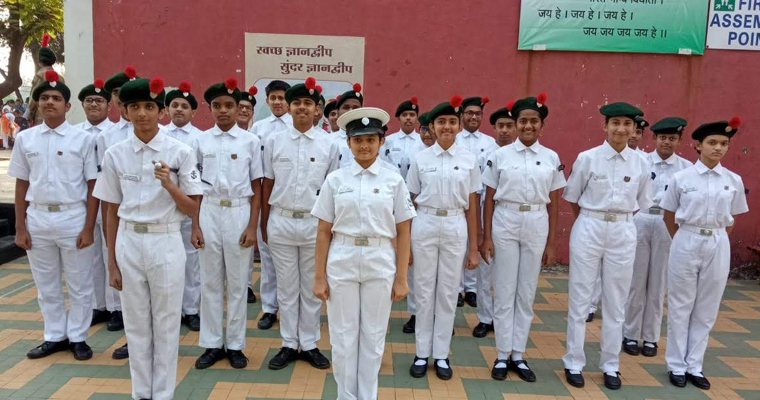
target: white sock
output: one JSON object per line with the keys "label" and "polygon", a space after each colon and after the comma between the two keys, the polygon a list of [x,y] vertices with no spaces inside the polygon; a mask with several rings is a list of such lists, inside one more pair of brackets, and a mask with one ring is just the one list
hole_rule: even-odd
{"label": "white sock", "polygon": [[523,360],[522,353],[513,351],[511,354],[511,359],[514,361],[518,361]]}
{"label": "white sock", "polygon": [[519,369],[527,370],[531,369],[524,363],[519,363],[521,364],[517,364],[517,365]]}
{"label": "white sock", "polygon": [[446,361],[446,360],[441,359],[436,362],[436,365],[441,368],[448,368],[449,366]]}
{"label": "white sock", "polygon": [[672,372],[673,375],[678,376],[683,376],[686,374],[683,372]]}
{"label": "white sock", "polygon": [[653,343],[645,342],[644,345],[645,347],[654,348],[655,346],[655,344]]}
{"label": "white sock", "polygon": [[574,375],[581,374],[581,371],[579,370],[569,370],[569,373]]}
{"label": "white sock", "polygon": [[607,372],[604,374],[614,377],[618,377],[618,374],[615,372]]}
{"label": "white sock", "polygon": [[633,340],[630,340],[626,342],[626,345],[638,345],[638,342]]}
{"label": "white sock", "polygon": [[414,365],[419,366],[427,365],[427,360],[425,359],[417,359],[419,360],[415,361]]}
{"label": "white sock", "polygon": [[696,372],[698,373],[693,373],[690,375],[697,377],[703,378],[705,376],[700,372]]}
{"label": "white sock", "polygon": [[506,368],[507,366],[508,365],[504,362],[501,361],[499,362],[495,365],[495,368]]}

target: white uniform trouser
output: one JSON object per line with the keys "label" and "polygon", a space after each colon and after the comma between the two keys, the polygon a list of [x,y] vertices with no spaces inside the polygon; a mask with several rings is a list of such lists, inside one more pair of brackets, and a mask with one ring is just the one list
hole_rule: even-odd
{"label": "white uniform trouser", "polygon": [[198,250],[191,244],[192,225],[192,221],[189,217],[182,221],[181,229],[181,233],[186,256],[185,273],[184,290],[182,300],[182,312],[186,315],[193,315],[198,314],[201,293],[200,270],[199,255]]}
{"label": "white uniform trouser", "polygon": [[[84,206],[58,212],[43,211],[30,206],[27,211],[26,227],[31,239],[31,250],[27,251],[30,267],[38,294],[38,303],[42,313],[44,322],[44,340],[55,342],[68,339],[72,342],[81,342],[87,339],[92,316],[93,281],[92,276],[92,260],[94,256],[94,245],[80,250],[76,246],[77,237],[85,225],[86,211]],[[68,314],[66,310],[62,283],[62,272],[65,277],[70,305]]]}
{"label": "white uniform trouser", "polygon": [[278,214],[273,207],[268,224],[268,239],[269,249],[275,266],[277,286],[277,298],[280,309],[280,332],[282,339],[282,346],[294,349],[311,350],[315,348],[320,337],[320,320],[322,301],[313,294],[315,267],[314,261],[317,226],[318,219],[311,217],[308,212],[304,212],[304,218],[297,219]]}
{"label": "white uniform trouser", "polygon": [[[261,271],[259,280],[260,286],[259,290],[262,309],[264,313],[276,314],[278,310],[277,295],[277,288],[276,273],[271,254],[268,246],[263,240],[261,234],[260,223],[257,232],[257,241],[260,257],[260,267]],[[249,266],[248,287],[252,288],[253,263]]]}
{"label": "white uniform trouser", "polygon": [[[476,293],[477,291],[478,270],[469,270],[465,269],[462,273],[461,280],[459,286],[459,292],[463,291],[467,293],[471,292]],[[463,266],[464,269],[464,263]]]}
{"label": "white uniform trouser", "polygon": [[548,215],[545,208],[534,211],[522,212],[497,206],[494,214],[492,234],[495,252],[493,273],[494,283],[494,316],[495,336],[499,359],[506,360],[512,351],[525,352],[533,317],[533,304],[548,234]]}
{"label": "white uniform trouser", "polygon": [[596,277],[594,284],[592,295],[589,308],[589,313],[596,313],[598,309],[601,298],[602,291],[601,268],[600,270],[600,275]]}
{"label": "white uniform trouser", "polygon": [[478,321],[482,323],[491,324],[493,323],[494,303],[494,298],[491,291],[494,282],[493,275],[493,267],[485,262],[481,257],[479,257],[480,261],[477,270],[478,274],[477,287],[477,311]]}
{"label": "white uniform trouser", "polygon": [[124,325],[129,348],[129,361],[133,399],[169,400],[173,397],[176,382],[181,312],[186,257],[181,232],[143,234],[125,229],[123,222],[118,231],[116,246],[116,259],[122,275],[122,301]]}
{"label": "white uniform trouser", "polygon": [[[250,205],[247,201],[236,207],[222,207],[218,203],[202,201],[199,220],[206,246],[199,251],[201,270],[201,327],[199,345],[205,348],[220,348],[224,345],[228,350],[241,350],[245,348],[247,312],[247,292],[246,279],[253,256],[253,247],[244,248],[239,243],[242,234],[250,220]],[[224,295],[225,283],[227,290],[226,341],[223,336]]]}
{"label": "white uniform trouser", "polygon": [[423,358],[432,356],[436,359],[444,359],[448,358],[456,308],[457,296],[462,275],[463,262],[467,249],[468,235],[465,214],[443,217],[421,213],[413,220],[411,234],[414,263],[413,273],[415,284],[417,312],[415,337],[416,343],[416,356]]}
{"label": "white uniform trouser", "polygon": [[413,267],[414,266],[410,265],[407,271],[407,280],[409,291],[407,298],[407,309],[409,314],[416,317],[417,309],[415,300],[414,289]]}
{"label": "white uniform trouser", "polygon": [[666,361],[669,371],[694,374],[703,371],[704,354],[708,344],[709,334],[716,320],[728,276],[730,264],[730,244],[724,229],[715,229],[713,235],[707,236],[686,230],[690,228],[681,227],[674,236],[669,255],[668,290],[668,315]]}
{"label": "white uniform trouser", "polygon": [[586,320],[595,281],[601,272],[603,313],[601,344],[600,368],[602,372],[612,372],[619,371],[619,353],[621,349],[625,302],[629,291],[636,245],[636,228],[632,221],[621,220],[622,215],[618,216],[618,222],[608,222],[586,215],[582,213],[576,220],[571,231],[570,244],[570,260],[567,341],[567,352],[563,357],[565,368],[572,370],[583,370],[586,363],[584,349]]}
{"label": "white uniform trouser", "polygon": [[667,286],[667,269],[671,240],[663,219],[662,215],[651,214],[640,212],[633,216],[637,231],[637,244],[631,285],[626,306],[623,334],[625,338],[635,340],[641,339],[648,342],[657,343],[660,338],[664,299]]}
{"label": "white uniform trouser", "polygon": [[394,249],[389,239],[378,239],[379,243],[369,246],[354,246],[351,241],[334,238],[329,249],[327,264],[327,279],[330,291],[327,306],[334,377],[337,384],[339,400],[368,400],[377,398],[378,376],[381,365],[391,307],[391,294],[396,268],[396,257]]}
{"label": "white uniform trouser", "polygon": [[119,294],[117,290],[110,286],[109,281],[109,274],[107,264],[108,256],[108,252],[102,226],[100,221],[97,221],[95,230],[93,248],[94,255],[93,260],[93,269],[92,273],[94,286],[93,297],[93,309],[113,311],[121,311],[121,304]]}

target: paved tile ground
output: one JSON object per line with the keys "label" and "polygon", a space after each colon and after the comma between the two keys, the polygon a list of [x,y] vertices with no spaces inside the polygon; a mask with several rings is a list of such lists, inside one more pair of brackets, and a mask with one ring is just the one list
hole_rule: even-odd
{"label": "paved tile ground", "polygon": [[[710,340],[705,371],[713,385],[712,391],[703,392],[689,385],[684,389],[676,389],[668,383],[663,356],[649,358],[621,355],[624,388],[618,391],[604,389],[602,376],[598,369],[600,323],[598,319],[588,325],[586,350],[589,360],[586,389],[576,389],[564,384],[561,359],[564,349],[567,291],[567,276],[542,274],[535,303],[536,314],[526,355],[538,376],[538,383],[529,384],[512,377],[500,383],[491,379],[489,368],[496,355],[493,336],[477,340],[471,336],[471,330],[477,322],[475,310],[467,306],[458,310],[451,354],[455,377],[449,381],[438,380],[433,373],[422,379],[411,378],[407,372],[414,354],[414,337],[401,332],[402,325],[408,316],[404,302],[394,305],[380,379],[379,398],[405,400],[440,399],[622,399],[760,399],[760,287],[754,282],[731,282],[725,293],[720,315]],[[91,329],[89,341],[96,355],[88,362],[76,362],[69,353],[59,353],[41,360],[26,360],[25,353],[41,342],[43,323],[36,300],[36,291],[26,258],[0,266],[0,399],[128,399],[130,391],[128,362],[111,360],[110,353],[125,342],[124,332],[108,332],[103,324]],[[245,370],[232,370],[224,360],[216,367],[204,371],[194,370],[193,363],[203,351],[197,345],[199,333],[182,328],[176,399],[336,399],[336,387],[330,370],[319,371],[300,361],[281,371],[267,370],[266,363],[281,345],[276,327],[269,331],[259,331],[255,325],[261,310],[258,303],[249,306],[248,340],[245,351],[251,362]],[[329,356],[330,345],[324,317],[319,347]]]}

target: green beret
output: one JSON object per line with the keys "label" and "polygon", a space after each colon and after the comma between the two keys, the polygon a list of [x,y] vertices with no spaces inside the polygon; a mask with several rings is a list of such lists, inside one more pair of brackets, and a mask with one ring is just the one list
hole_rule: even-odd
{"label": "green beret", "polygon": [[337,101],[333,99],[326,103],[323,113],[325,116],[329,116],[329,115],[332,111],[336,109],[336,107]]}
{"label": "green beret", "polygon": [[326,100],[322,94],[321,93],[321,88],[320,86],[320,92],[319,101],[318,103],[323,105],[321,106],[324,106],[326,102]]}
{"label": "green beret", "polygon": [[293,100],[301,98],[311,98],[315,103],[319,102],[321,96],[320,89],[316,84],[316,80],[312,77],[308,77],[304,83],[291,86],[285,93],[285,98],[287,103],[290,104]]}
{"label": "green beret", "polygon": [[490,100],[487,96],[485,97],[479,97],[475,96],[477,97],[469,97],[464,99],[462,105],[465,109],[470,106],[479,106],[482,110],[485,106]]}
{"label": "green beret", "polygon": [[646,128],[650,126],[649,122],[646,120],[641,116],[634,117],[634,121],[636,125],[636,129],[644,130]]}
{"label": "green beret", "polygon": [[41,81],[32,91],[32,98],[35,102],[39,101],[39,98],[42,93],[49,90],[54,90],[60,92],[67,104],[70,100],[71,94],[70,90],[60,78],[57,72],[51,69],[45,72],[45,80]]}
{"label": "green beret", "polygon": [[454,95],[449,101],[440,103],[436,106],[429,112],[427,117],[432,124],[437,118],[441,116],[450,115],[460,117],[464,109],[462,101],[462,97],[459,95]]}
{"label": "green beret", "polygon": [[38,52],[38,59],[41,64],[48,66],[52,66],[57,60],[56,54],[48,47],[48,45],[50,38],[49,34],[45,33],[42,38],[41,42],[41,46]]}
{"label": "green beret", "polygon": [[511,110],[513,109],[515,102],[511,101],[509,102],[506,107],[498,109],[489,116],[489,121],[492,126],[495,126],[498,120],[502,118],[508,118],[516,121],[516,115],[512,114]]}
{"label": "green beret", "polygon": [[398,105],[395,113],[395,117],[398,118],[403,113],[409,111],[413,111],[419,115],[418,97],[412,96],[410,100],[407,100]]}
{"label": "green beret", "polygon": [[349,99],[357,99],[362,106],[363,104],[363,95],[361,92],[362,88],[360,83],[354,83],[352,90],[345,92],[338,98],[336,106],[339,109],[344,102]]}
{"label": "green beret", "polygon": [[85,98],[89,96],[100,96],[104,98],[107,102],[111,100],[111,93],[105,91],[104,86],[104,81],[99,78],[95,79],[93,84],[88,85],[81,89],[78,95],[79,102],[84,102]]}
{"label": "green beret", "polygon": [[249,102],[254,106],[255,106],[257,101],[256,100],[255,96],[258,92],[257,86],[253,85],[247,90],[249,91],[245,92],[241,92],[241,101],[244,100]]}
{"label": "green beret", "polygon": [[681,135],[683,131],[687,124],[687,122],[685,119],[678,117],[665,117],[654,124],[651,128],[652,132],[656,134],[677,134]]}
{"label": "green beret", "polygon": [[135,68],[131,66],[127,66],[123,72],[116,73],[107,79],[104,87],[106,91],[110,93],[114,90],[119,88],[131,80],[138,79]]}
{"label": "green beret", "polygon": [[204,93],[204,100],[210,105],[215,98],[222,96],[231,96],[237,104],[241,99],[241,93],[237,86],[237,78],[231,77],[222,82],[217,83],[208,87]]}
{"label": "green beret", "polygon": [[390,119],[388,113],[381,109],[372,107],[365,107],[352,110],[342,115],[338,118],[337,123],[341,129],[345,131],[348,137],[383,133],[387,131],[387,124]]}
{"label": "green beret", "polygon": [[546,105],[547,96],[545,93],[541,93],[536,97],[528,97],[520,99],[515,102],[511,111],[514,116],[515,121],[519,116],[520,112],[524,110],[533,110],[538,112],[540,117],[542,121],[548,116],[549,111]]}
{"label": "green beret", "polygon": [[191,92],[191,84],[187,81],[182,81],[177,89],[167,92],[165,98],[165,106],[169,106],[173,100],[178,98],[186,100],[190,105],[192,110],[196,110],[198,106],[197,100]]}
{"label": "green beret", "polygon": [[741,117],[735,116],[729,121],[721,121],[706,123],[698,127],[692,134],[692,139],[700,141],[704,140],[707,136],[714,135],[722,135],[730,138],[738,132],[738,129],[741,124]]}
{"label": "green beret", "polygon": [[164,82],[160,77],[155,77],[150,80],[137,78],[139,79],[130,80],[121,87],[118,95],[119,99],[125,106],[132,103],[142,101],[151,101],[156,103],[160,108],[164,108],[165,100]]}
{"label": "green beret", "polygon": [[430,115],[426,112],[419,115],[418,120],[420,124],[420,125],[425,126],[430,124],[429,116]]}
{"label": "green beret", "polygon": [[623,102],[618,102],[614,103],[605,105],[600,108],[600,113],[608,118],[617,117],[627,117],[633,120],[638,116],[643,116],[644,112],[640,109],[630,104]]}

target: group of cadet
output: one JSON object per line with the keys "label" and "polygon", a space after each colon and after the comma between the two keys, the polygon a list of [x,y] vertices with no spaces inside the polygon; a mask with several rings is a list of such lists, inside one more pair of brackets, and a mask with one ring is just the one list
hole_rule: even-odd
{"label": "group of cadet", "polygon": [[[524,357],[533,316],[533,303],[541,266],[554,263],[560,195],[570,204],[575,221],[570,235],[570,268],[565,373],[568,384],[583,388],[585,329],[600,295],[603,304],[600,367],[607,388],[620,389],[619,352],[656,356],[665,294],[668,290],[667,363],[671,383],[709,388],[702,366],[710,331],[716,319],[729,268],[730,248],[727,234],[735,227],[734,216],[748,211],[742,179],[719,164],[740,124],[739,118],[703,124],[691,133],[699,158],[694,164],[676,155],[688,122],[668,116],[650,127],[656,142],[655,152],[645,153],[636,146],[649,125],[638,107],[621,102],[601,106],[604,143],[579,154],[568,177],[557,153],[539,143],[549,112],[546,93],[513,101],[489,115],[496,139],[479,130],[489,98],[454,96],[423,113],[415,96],[401,103],[395,113],[402,129],[386,136],[389,113],[367,106],[360,85],[327,102],[313,77],[293,86],[274,80],[265,87],[270,116],[251,125],[257,87],[242,92],[234,77],[210,86],[202,93],[216,124],[204,133],[191,124],[199,104],[188,81],[167,92],[162,78],[140,79],[132,66],[106,80],[98,79],[78,92],[88,120],[74,127],[65,120],[72,92],[52,69],[31,92],[44,121],[18,136],[8,172],[16,181],[16,243],[27,251],[44,320],[44,343],[27,353],[30,359],[70,350],[78,361],[93,357],[86,342],[89,326],[107,322],[107,330],[125,330],[128,344],[114,351],[114,358],[129,358],[134,399],[171,399],[175,388],[180,324],[200,332],[199,345],[205,349],[194,365],[203,370],[226,358],[233,368],[245,368],[247,303],[256,302],[251,280],[255,247],[261,259],[259,329],[270,329],[278,318],[282,345],[267,367],[278,370],[301,358],[320,370],[332,366],[340,399],[375,399],[392,301],[406,299],[410,316],[402,331],[415,334],[416,353],[409,369],[413,378],[426,376],[430,357],[438,379],[453,378],[449,355],[456,308],[467,304],[477,308],[478,323],[471,334],[480,338],[494,331],[498,353],[491,372],[493,379],[505,380],[509,369],[527,383],[538,380]],[[327,304],[332,362],[319,351],[321,302]],[[71,307],[66,312],[61,279],[64,272]],[[118,123],[108,121],[109,105],[121,112]],[[172,123],[158,125],[167,111]]]}

